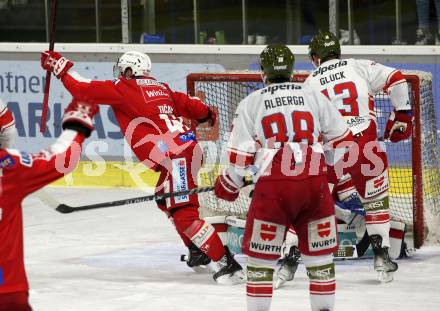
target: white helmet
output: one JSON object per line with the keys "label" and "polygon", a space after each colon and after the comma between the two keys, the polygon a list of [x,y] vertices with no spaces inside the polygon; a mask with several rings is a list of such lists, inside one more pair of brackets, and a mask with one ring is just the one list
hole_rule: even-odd
{"label": "white helmet", "polygon": [[117,61],[113,68],[114,77],[117,78],[124,74],[127,68],[131,69],[134,76],[148,76],[151,71],[152,64],[149,56],[143,53],[136,51],[129,51],[120,56]]}

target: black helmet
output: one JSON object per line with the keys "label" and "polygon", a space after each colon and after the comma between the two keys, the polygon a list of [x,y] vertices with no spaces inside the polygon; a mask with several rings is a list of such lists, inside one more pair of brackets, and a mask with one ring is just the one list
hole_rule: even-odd
{"label": "black helmet", "polygon": [[285,82],[290,81],[293,70],[294,60],[294,56],[290,49],[286,45],[278,44],[271,44],[266,47],[260,54],[260,62],[261,68],[268,82],[277,83]]}
{"label": "black helmet", "polygon": [[330,59],[339,58],[341,54],[340,44],[336,36],[332,32],[328,31],[319,31],[312,39],[309,45],[309,55],[311,58],[314,54],[320,59],[322,63]]}

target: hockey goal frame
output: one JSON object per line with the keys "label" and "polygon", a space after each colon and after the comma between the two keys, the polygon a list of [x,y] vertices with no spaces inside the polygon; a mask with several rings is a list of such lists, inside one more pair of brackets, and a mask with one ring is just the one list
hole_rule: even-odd
{"label": "hockey goal frame", "polygon": [[[421,124],[417,121],[421,119],[420,96],[420,77],[415,74],[403,74],[411,88],[413,103],[413,114],[414,116],[412,142],[412,198],[413,230],[414,248],[421,248],[425,239],[425,232],[423,202],[422,161],[422,142],[421,138],[422,132]],[[261,74],[257,73],[230,73],[226,72],[224,73],[192,73],[187,76],[187,91],[190,96],[195,96],[196,92],[195,86],[196,82],[210,81],[217,82],[262,82]],[[301,83],[305,81],[310,73],[295,73],[291,76],[293,82]]]}

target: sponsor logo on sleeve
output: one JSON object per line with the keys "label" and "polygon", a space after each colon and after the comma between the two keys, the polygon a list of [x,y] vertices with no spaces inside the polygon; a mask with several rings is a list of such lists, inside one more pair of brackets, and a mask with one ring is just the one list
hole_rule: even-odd
{"label": "sponsor logo on sleeve", "polygon": [[380,175],[378,176],[373,179],[367,181],[366,183],[365,194],[365,198],[368,198],[373,197],[385,191],[389,188],[389,180],[387,171],[385,171]]}
{"label": "sponsor logo on sleeve", "polygon": [[32,161],[33,163],[32,156],[30,154],[22,151],[20,151],[20,163],[25,166],[30,167],[32,166]]}
{"label": "sponsor logo on sleeve", "polygon": [[0,168],[7,168],[12,166],[16,163],[11,155],[7,155],[1,158],[0,159]]}
{"label": "sponsor logo on sleeve", "polygon": [[276,255],[280,254],[284,236],[285,227],[286,226],[270,222],[255,219],[254,222],[251,240],[250,245],[250,251],[263,254]]}
{"label": "sponsor logo on sleeve", "polygon": [[[185,158],[172,159],[172,172],[173,186],[173,190],[177,192],[180,191],[188,190],[188,186],[187,167]],[[174,198],[176,204],[187,202],[189,201],[189,195],[181,195],[183,196],[178,196]]]}
{"label": "sponsor logo on sleeve", "polygon": [[191,141],[196,141],[196,137],[193,131],[189,131],[189,132],[182,134],[179,135],[179,138],[180,142],[185,143]]}
{"label": "sponsor logo on sleeve", "polygon": [[308,228],[308,235],[309,251],[319,251],[333,248],[337,245],[336,230],[335,221],[333,216],[329,216],[309,223]]}

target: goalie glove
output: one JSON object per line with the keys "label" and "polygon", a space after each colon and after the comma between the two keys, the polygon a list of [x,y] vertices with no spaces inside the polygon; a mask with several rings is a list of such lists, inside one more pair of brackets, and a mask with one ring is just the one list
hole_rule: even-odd
{"label": "goalie glove", "polygon": [[62,121],[62,129],[71,129],[81,133],[86,137],[89,137],[94,128],[92,120],[94,116],[99,110],[98,105],[90,104],[85,102],[81,102],[73,99],[66,109]]}
{"label": "goalie glove", "polygon": [[410,138],[412,134],[412,121],[413,119],[411,110],[400,110],[391,112],[390,116],[387,122],[384,134],[384,139],[390,139],[390,141],[394,143]]}
{"label": "goalie glove", "polygon": [[41,54],[41,64],[42,68],[53,73],[58,79],[62,79],[68,70],[73,66],[73,62],[63,56],[59,53],[52,51],[46,51]]}
{"label": "goalie glove", "polygon": [[335,203],[339,208],[350,211],[351,213],[365,217],[366,213],[363,207],[363,205],[356,191],[355,193],[353,193],[348,197],[343,200],[339,201],[340,200],[336,200]]}
{"label": "goalie glove", "polygon": [[238,198],[240,189],[244,186],[244,178],[232,170],[234,169],[225,169],[216,179],[214,192],[217,197],[229,201],[234,201]]}

